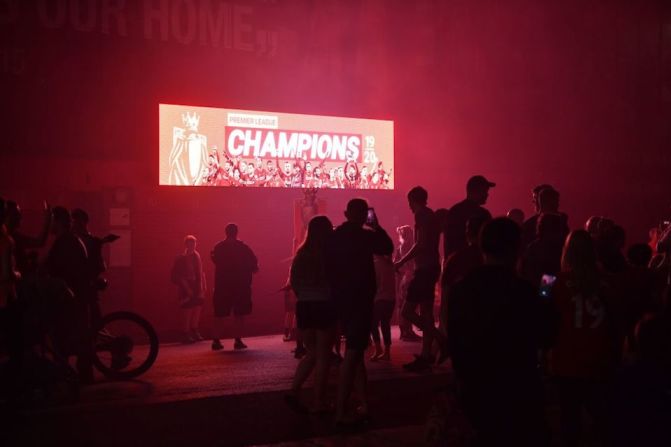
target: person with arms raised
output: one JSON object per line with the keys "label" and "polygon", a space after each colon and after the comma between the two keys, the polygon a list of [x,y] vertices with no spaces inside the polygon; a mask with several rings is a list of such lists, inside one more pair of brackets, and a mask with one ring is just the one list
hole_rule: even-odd
{"label": "person with arms raised", "polygon": [[[336,427],[345,430],[367,419],[368,413],[366,398],[366,371],[364,361],[364,354],[369,342],[373,316],[373,306],[376,289],[376,279],[373,255],[388,256],[393,253],[393,243],[384,229],[380,226],[376,216],[371,212],[372,218],[367,220],[368,204],[364,199],[351,199],[347,205],[345,213],[346,221],[335,230],[328,256],[330,263],[329,269],[334,296],[343,332],[346,338],[346,349],[341,368],[336,404]],[[354,387],[361,402],[358,418],[346,417],[346,404]]]}

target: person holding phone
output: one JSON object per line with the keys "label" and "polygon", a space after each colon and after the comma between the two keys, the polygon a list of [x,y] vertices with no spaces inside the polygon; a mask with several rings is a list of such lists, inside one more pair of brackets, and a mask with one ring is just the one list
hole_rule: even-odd
{"label": "person holding phone", "polygon": [[[369,342],[373,316],[374,299],[376,292],[376,279],[373,255],[388,256],[393,253],[393,242],[379,223],[374,211],[369,209],[367,202],[362,199],[353,199],[348,202],[345,213],[346,221],[335,229],[327,258],[330,265],[327,270],[330,275],[334,299],[338,310],[342,330],[346,338],[345,356],[342,362],[336,404],[336,428],[343,430],[367,420],[368,412],[366,397],[366,373],[364,359],[364,354]],[[357,417],[348,417],[346,405],[354,387],[360,400]]]}
{"label": "person holding phone", "polygon": [[537,237],[528,245],[524,251],[518,267],[520,275],[535,285],[540,285],[543,274],[556,275],[560,270],[560,264],[564,242],[566,235],[564,227],[564,221],[561,215],[552,213],[541,214],[538,220]]}

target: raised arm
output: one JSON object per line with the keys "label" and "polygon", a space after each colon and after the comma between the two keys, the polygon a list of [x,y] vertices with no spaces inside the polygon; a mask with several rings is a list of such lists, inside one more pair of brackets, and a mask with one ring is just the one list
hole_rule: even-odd
{"label": "raised arm", "polygon": [[376,225],[371,228],[373,229],[372,233],[373,253],[380,256],[388,256],[392,254],[394,250],[393,242],[387,233],[383,228],[378,225]]}

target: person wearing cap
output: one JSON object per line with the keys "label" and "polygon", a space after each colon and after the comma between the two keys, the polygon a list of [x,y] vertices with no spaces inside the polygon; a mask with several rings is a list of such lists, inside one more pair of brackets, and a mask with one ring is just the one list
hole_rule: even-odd
{"label": "person wearing cap", "polygon": [[443,244],[444,251],[443,254],[445,260],[453,253],[467,245],[466,232],[466,224],[469,219],[474,218],[486,221],[491,219],[491,213],[482,206],[486,203],[489,193],[489,189],[497,185],[481,175],[477,175],[470,178],[467,183],[466,188],[467,195],[465,199],[451,207],[447,213],[443,230],[444,235]]}

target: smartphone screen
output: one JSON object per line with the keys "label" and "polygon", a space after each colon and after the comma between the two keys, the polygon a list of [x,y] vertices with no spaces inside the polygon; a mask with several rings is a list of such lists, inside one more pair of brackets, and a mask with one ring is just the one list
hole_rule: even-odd
{"label": "smartphone screen", "polygon": [[367,225],[371,225],[377,220],[374,208],[368,208],[368,210],[366,222]]}
{"label": "smartphone screen", "polygon": [[557,278],[556,276],[552,275],[544,274],[541,279],[540,290],[540,294],[542,297],[549,298],[551,294],[551,289]]}

